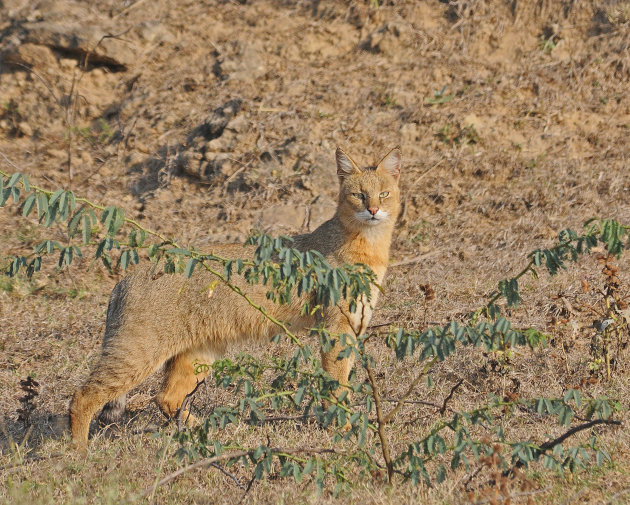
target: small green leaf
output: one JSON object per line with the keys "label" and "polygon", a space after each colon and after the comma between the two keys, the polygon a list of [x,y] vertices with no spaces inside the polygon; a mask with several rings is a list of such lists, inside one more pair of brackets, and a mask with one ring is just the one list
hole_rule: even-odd
{"label": "small green leaf", "polygon": [[56,203],[54,204],[49,204],[47,212],[45,216],[44,223],[43,221],[44,226],[49,227],[55,222],[57,217],[58,207]]}
{"label": "small green leaf", "polygon": [[254,451],[253,456],[254,460],[258,460],[264,454],[266,449],[264,446],[260,446]]}
{"label": "small green leaf", "polygon": [[49,201],[47,195],[41,193],[37,195],[37,202],[38,218],[41,220],[44,215],[48,212],[49,205]]}
{"label": "small green leaf", "polygon": [[120,260],[121,266],[123,270],[125,270],[129,267],[130,257],[129,250],[125,250],[121,253]]}
{"label": "small green leaf", "polygon": [[437,468],[436,475],[436,479],[438,484],[440,484],[445,481],[446,477],[446,470],[443,464],[439,464]]}
{"label": "small green leaf", "polygon": [[294,399],[295,405],[298,406],[301,404],[304,397],[305,391],[305,387],[301,387],[296,391]]}
{"label": "small green leaf", "polygon": [[88,244],[90,240],[92,231],[91,228],[91,221],[90,217],[86,214],[84,214],[82,218],[82,238],[83,244]]}
{"label": "small green leaf", "polygon": [[185,277],[190,278],[198,261],[196,258],[189,258],[186,265],[185,270]]}
{"label": "small green leaf", "polygon": [[64,218],[67,217],[68,211],[68,194],[65,190],[61,195],[59,199],[59,212],[62,219],[66,219]]}
{"label": "small green leaf", "polygon": [[305,465],[303,470],[303,474],[306,475],[312,472],[315,467],[315,461],[313,458],[309,458]]}
{"label": "small green leaf", "polygon": [[64,190],[60,188],[61,189],[56,190],[50,198],[49,202],[49,206],[50,206],[54,205],[62,194],[64,194]]}
{"label": "small green leaf", "polygon": [[567,405],[561,407],[558,415],[558,419],[561,424],[567,426],[570,424],[574,416],[574,413],[572,409]]}
{"label": "small green leaf", "polygon": [[10,188],[14,187],[17,182],[18,182],[22,175],[19,173],[14,173],[9,180],[7,187]]}
{"label": "small green leaf", "polygon": [[22,213],[24,217],[26,217],[30,214],[33,209],[36,202],[37,194],[33,193],[26,198],[23,204],[23,209]]}
{"label": "small green leaf", "polygon": [[68,197],[68,207],[70,212],[74,210],[76,207],[76,198],[73,192],[69,190],[67,193]]}
{"label": "small green leaf", "polygon": [[73,216],[70,220],[68,226],[68,237],[72,237],[76,234],[78,227],[80,221],[83,213],[83,209],[79,209]]}
{"label": "small green leaf", "polygon": [[302,472],[300,467],[298,463],[294,461],[293,466],[293,475],[295,482],[299,483],[302,479]]}
{"label": "small green leaf", "polygon": [[264,474],[264,468],[262,462],[256,465],[254,473],[254,476],[256,480],[261,480]]}
{"label": "small green leaf", "polygon": [[58,265],[60,269],[62,267],[64,262],[68,265],[70,265],[72,261],[73,257],[73,251],[72,247],[68,247],[64,248],[61,248],[59,260]]}
{"label": "small green leaf", "polygon": [[102,256],[105,248],[106,243],[106,239],[103,239],[98,243],[97,248],[95,254],[95,259],[97,259]]}

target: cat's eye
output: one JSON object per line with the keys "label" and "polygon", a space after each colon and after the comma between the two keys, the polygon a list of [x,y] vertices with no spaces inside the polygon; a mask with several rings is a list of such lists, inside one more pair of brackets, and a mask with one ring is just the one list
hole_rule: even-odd
{"label": "cat's eye", "polygon": [[388,191],[384,191],[379,194],[379,197],[383,199],[383,198],[387,198],[388,197],[390,193]]}
{"label": "cat's eye", "polygon": [[352,196],[358,199],[363,200],[365,199],[365,195],[362,193],[353,193]]}

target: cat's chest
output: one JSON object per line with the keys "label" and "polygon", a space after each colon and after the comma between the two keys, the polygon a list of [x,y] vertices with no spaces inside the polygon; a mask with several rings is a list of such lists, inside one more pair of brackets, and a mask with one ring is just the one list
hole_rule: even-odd
{"label": "cat's chest", "polygon": [[382,281],[386,271],[389,259],[389,241],[375,241],[359,235],[339,250],[337,260],[341,263],[355,264],[358,263],[364,264],[370,267],[376,275],[379,283]]}

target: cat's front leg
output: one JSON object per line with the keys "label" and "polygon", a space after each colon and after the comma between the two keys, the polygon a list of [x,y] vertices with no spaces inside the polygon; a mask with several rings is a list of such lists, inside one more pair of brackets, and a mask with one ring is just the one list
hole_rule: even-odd
{"label": "cat's front leg", "polygon": [[328,331],[333,344],[329,350],[321,350],[322,367],[339,383],[339,387],[334,394],[338,398],[343,391],[349,391],[348,378],[356,359],[353,351],[346,356],[340,358],[339,354],[348,347],[355,345],[357,337],[366,331],[372,311],[370,305],[360,300],[356,312],[350,312],[347,306],[328,307],[319,322]]}

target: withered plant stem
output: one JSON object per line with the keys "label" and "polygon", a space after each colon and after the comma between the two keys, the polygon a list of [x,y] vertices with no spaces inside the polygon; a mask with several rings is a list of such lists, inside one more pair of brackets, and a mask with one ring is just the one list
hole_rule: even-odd
{"label": "withered plant stem", "polygon": [[405,393],[398,401],[397,405],[385,416],[384,421],[386,424],[391,422],[395,416],[402,407],[410,395],[414,392],[416,387],[422,379],[439,359],[435,356],[432,360],[427,363],[414,379]]}
{"label": "withered plant stem", "polygon": [[[216,464],[222,461],[253,455],[256,450],[241,450],[221,454],[221,455],[203,459],[169,474],[152,486],[144,490],[141,496],[144,497],[153,493],[157,488],[174,480],[183,474],[196,469],[211,466],[216,467]],[[268,448],[272,454],[286,455],[307,454],[341,454],[341,452],[334,449],[316,448]]]}
{"label": "withered plant stem", "polygon": [[393,475],[393,464],[391,458],[389,444],[385,430],[385,426],[387,422],[383,412],[380,392],[373,372],[369,362],[369,358],[366,358],[365,363],[365,367],[372,390],[372,394],[374,399],[377,417],[377,431],[381,444],[381,448],[387,471],[388,477],[388,482],[391,483]]}

